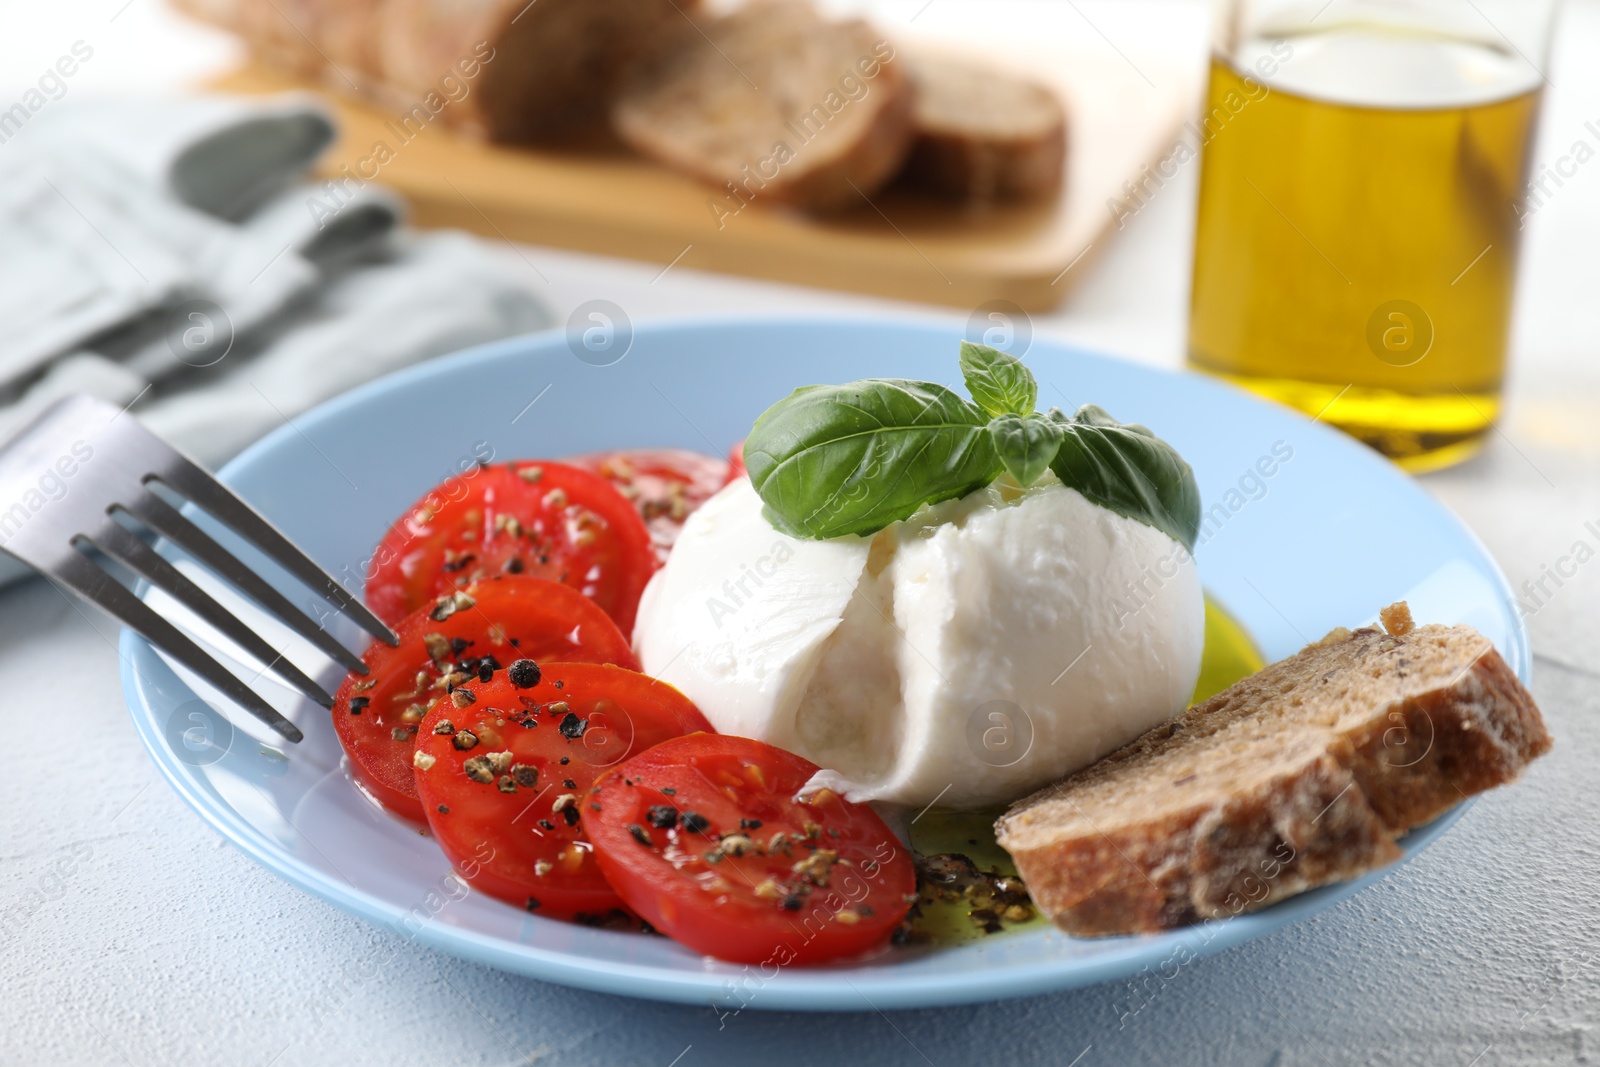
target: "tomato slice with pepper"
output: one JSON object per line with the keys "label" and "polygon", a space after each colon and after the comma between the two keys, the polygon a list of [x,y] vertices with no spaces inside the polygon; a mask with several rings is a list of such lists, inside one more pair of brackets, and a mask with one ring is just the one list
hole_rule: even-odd
{"label": "tomato slice with pepper", "polygon": [[373,644],[362,657],[370,672],[364,676],[349,674],[336,693],[332,714],[337,735],[349,759],[351,774],[364,790],[392,812],[420,823],[426,819],[416,791],[412,762],[416,735],[428,710],[447,697],[450,686],[491,676],[518,659],[530,659],[541,664],[568,661],[610,663],[633,670],[639,665],[624,636],[608,616],[583,594],[558,583],[525,576],[507,576],[478,582],[405,619],[398,628],[398,645]]}
{"label": "tomato slice with pepper", "polygon": [[649,530],[659,559],[664,562],[688,516],[727,483],[728,462],[689,450],[660,448],[609,451],[566,458],[564,462],[593,471],[612,483],[622,495],[633,502]]}
{"label": "tomato slice with pepper", "polygon": [[518,461],[476,468],[433,489],[396,521],[376,549],[366,596],[371,610],[391,625],[444,594],[489,576],[526,574],[567,584],[593,600],[630,634],[640,594],[657,565],[649,532],[633,506],[605,479],[590,471],[554,461]]}
{"label": "tomato slice with pepper", "polygon": [[857,955],[887,941],[908,910],[916,890],[913,859],[875,812],[825,789],[802,799],[798,794],[819,767],[798,756],[759,741],[707,733],[661,743],[601,776],[580,813],[602,871],[628,907],[660,930],[694,950],[729,961],[780,966]]}
{"label": "tomato slice with pepper", "polygon": [[692,702],[669,684],[620,667],[573,663],[551,664],[532,669],[512,666],[483,683],[471,682],[459,687],[424,718],[415,757],[418,791],[434,836],[453,865],[475,889],[545,916],[602,918],[622,904],[593,859],[593,846],[584,834],[579,811],[596,777],[634,752],[688,732],[712,729]]}

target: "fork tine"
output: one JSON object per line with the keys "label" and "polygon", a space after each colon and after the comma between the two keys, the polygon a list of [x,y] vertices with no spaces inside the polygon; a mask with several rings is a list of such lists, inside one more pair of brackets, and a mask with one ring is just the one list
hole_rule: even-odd
{"label": "fork tine", "polygon": [[364,675],[369,671],[359,655],[345,647],[329,631],[257,574],[245,566],[199,527],[154,493],[146,492],[125,507],[129,513],[227,580],[327,655],[348,669]]}
{"label": "fork tine", "polygon": [[392,646],[398,644],[398,636],[371,612],[360,600],[341,586],[252,507],[198,465],[175,452],[173,460],[159,475],[159,479],[233,528],[307,585],[338,606],[371,635]]}
{"label": "fork tine", "polygon": [[215,599],[132,532],[109,518],[100,530],[84,539],[165,591],[241,647],[250,655],[307,696],[326,707],[333,706],[333,696],[220,604]]}
{"label": "fork tine", "polygon": [[304,738],[302,732],[234,674],[222,666],[171,623],[161,617],[147,604],[79,551],[69,550],[54,561],[48,572],[50,577],[109,613],[203,678],[289,741],[298,742]]}

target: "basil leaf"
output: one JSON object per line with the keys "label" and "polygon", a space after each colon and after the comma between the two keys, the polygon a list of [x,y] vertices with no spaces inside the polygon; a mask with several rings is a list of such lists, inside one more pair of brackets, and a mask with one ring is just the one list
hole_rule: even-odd
{"label": "basil leaf", "polygon": [[1121,424],[1096,405],[1084,405],[1070,418],[1054,407],[1047,416],[1061,427],[1065,436],[1050,466],[1064,484],[1080,492],[1092,502],[1164,532],[1193,551],[1200,524],[1200,496],[1193,472],[1177,451],[1140,424]]}
{"label": "basil leaf", "polygon": [[1002,469],[981,410],[939,384],[897,379],[870,379],[836,386],[813,386],[799,389],[761,414],[745,443],[744,454],[748,472],[774,526],[791,535],[820,539],[850,534],[868,535],[908,516],[924,504],[962,496],[990,482]]}
{"label": "basil leaf", "polygon": [[1037,401],[1037,385],[1033,375],[1020,360],[991,346],[962,341],[960,348],[959,365],[968,389],[979,408],[992,417],[1008,414],[1026,416],[1034,413]]}
{"label": "basil leaf", "polygon": [[1065,432],[1060,424],[1040,414],[1021,415],[1003,414],[992,419],[988,428],[996,450],[1007,472],[1022,486],[1032,485],[1050,465],[1062,442]]}

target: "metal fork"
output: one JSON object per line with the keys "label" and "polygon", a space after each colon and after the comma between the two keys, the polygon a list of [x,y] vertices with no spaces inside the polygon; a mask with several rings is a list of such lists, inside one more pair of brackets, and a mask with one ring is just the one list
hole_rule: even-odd
{"label": "metal fork", "polygon": [[367,673],[360,657],[151,489],[156,482],[206,511],[254,545],[368,633],[391,645],[398,643],[394,632],[254,509],[195,462],[168,445],[116,406],[82,395],[61,399],[0,448],[0,548],[111,614],[289,740],[300,741],[303,733],[251,688],[125,586],[96,557],[113,560],[163,590],[308,697],[329,708],[334,698],[155,550],[135,531],[136,525],[162,536],[214,571],[332,659],[353,671]]}

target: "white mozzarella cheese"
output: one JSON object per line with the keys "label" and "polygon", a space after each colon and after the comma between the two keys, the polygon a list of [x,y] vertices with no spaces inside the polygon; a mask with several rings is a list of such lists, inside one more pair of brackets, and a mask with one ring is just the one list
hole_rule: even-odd
{"label": "white mozzarella cheese", "polygon": [[1203,637],[1203,598],[1193,562],[1182,547],[1158,531],[1093,504],[1048,474],[1026,490],[1005,481],[928,509],[869,538],[802,541],[776,532],[761,515],[761,502],[746,479],[733,484],[691,517],[671,557],[644,595],[635,640],[644,668],[683,689],[719,730],[765,740],[805,756],[826,769],[813,781],[857,799],[968,807],[1009,801],[1095,760],[1185,707],[1198,675]]}

